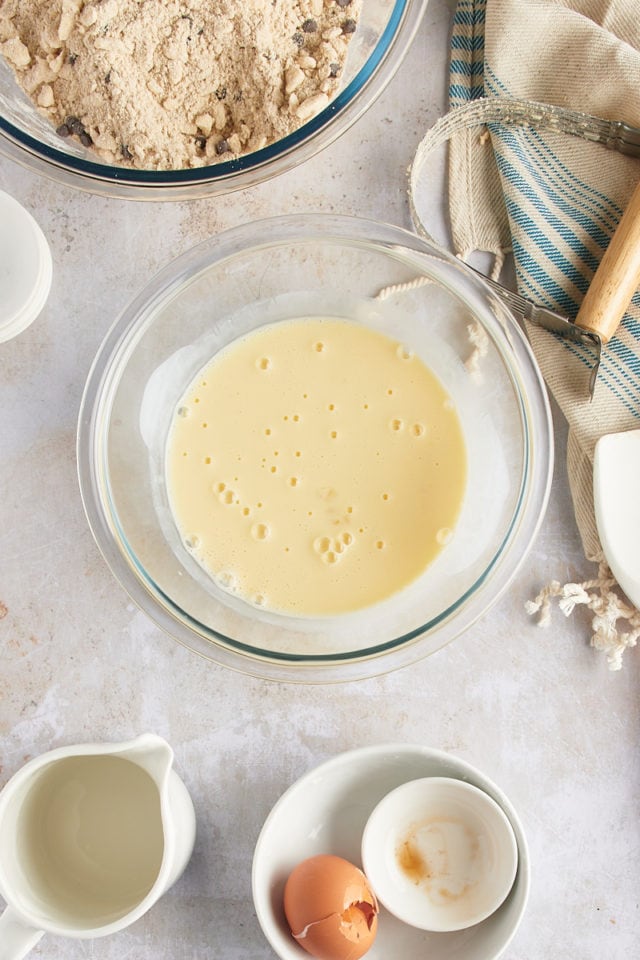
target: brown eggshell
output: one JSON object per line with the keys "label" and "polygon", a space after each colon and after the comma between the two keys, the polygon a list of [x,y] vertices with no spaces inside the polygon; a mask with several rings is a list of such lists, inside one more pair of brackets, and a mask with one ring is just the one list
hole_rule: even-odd
{"label": "brown eggshell", "polygon": [[377,930],[378,904],[365,876],[357,867],[344,859],[333,855],[317,855],[298,864],[288,878],[284,893],[284,910],[292,934],[301,947],[319,960],[359,960],[373,944]]}

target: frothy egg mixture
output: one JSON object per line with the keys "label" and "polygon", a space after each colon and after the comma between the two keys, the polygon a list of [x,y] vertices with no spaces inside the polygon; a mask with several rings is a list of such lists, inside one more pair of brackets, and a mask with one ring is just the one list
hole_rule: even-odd
{"label": "frothy egg mixture", "polygon": [[356,322],[308,317],[264,326],[226,346],[194,379],[178,405],[167,443],[166,468],[170,503],[179,532],[199,563],[220,585],[253,604],[279,612],[304,616],[328,616],[358,610],[387,598],[415,580],[451,538],[462,503],[466,476],[466,456],[461,426],[452,402],[436,377],[419,358],[399,342]]}

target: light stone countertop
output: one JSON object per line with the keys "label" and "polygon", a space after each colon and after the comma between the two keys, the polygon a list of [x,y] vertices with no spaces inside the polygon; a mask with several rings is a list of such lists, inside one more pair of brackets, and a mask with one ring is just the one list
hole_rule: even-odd
{"label": "light stone countertop", "polygon": [[[91,740],[126,740],[143,731],[156,731],[174,745],[177,769],[192,792],[198,819],[197,848],[183,877],[143,919],[113,938],[71,942],[47,935],[30,955],[48,960],[220,958],[224,960],[269,960],[273,955],[260,930],[252,906],[250,876],[254,841],[271,806],[289,785],[310,768],[346,749],[389,741],[421,743],[450,752],[480,768],[508,794],[522,818],[532,857],[532,889],[528,909],[505,960],[629,960],[638,953],[640,868],[639,650],[627,652],[622,672],[610,673],[603,655],[589,647],[589,616],[579,610],[568,620],[555,608],[550,630],[538,629],[523,607],[549,579],[580,581],[595,572],[583,559],[572,511],[564,461],[567,429],[557,415],[556,464],[550,504],[536,543],[506,595],[467,634],[416,666],[380,678],[343,685],[306,687],[255,680],[205,662],[164,635],[130,602],[103,562],[85,521],[76,480],[75,431],[81,392],[93,355],[117,313],[154,271],[197,241],[252,218],[308,210],[350,213],[409,226],[405,171],[424,132],[445,109],[449,30],[454,0],[431,0],[415,43],[395,78],[373,108],[340,140],[298,169],[246,192],[192,203],[146,204],[101,199],[66,189],[0,158],[0,186],[34,213],[50,242],[54,259],[54,284],[44,313],[24,334],[0,347],[0,786],[29,758],[56,746]],[[442,215],[442,199],[434,190],[434,217]]]}

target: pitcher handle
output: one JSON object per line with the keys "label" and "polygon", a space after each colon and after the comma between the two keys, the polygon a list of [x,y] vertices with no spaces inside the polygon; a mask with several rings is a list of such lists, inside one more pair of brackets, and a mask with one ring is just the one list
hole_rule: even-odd
{"label": "pitcher handle", "polygon": [[44,931],[33,927],[23,922],[14,910],[9,905],[0,916],[0,960],[22,960],[40,939],[43,935]]}

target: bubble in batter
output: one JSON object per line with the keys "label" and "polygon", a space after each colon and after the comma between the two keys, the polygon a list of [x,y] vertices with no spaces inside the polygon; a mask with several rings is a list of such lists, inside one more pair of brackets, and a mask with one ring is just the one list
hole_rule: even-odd
{"label": "bubble in batter", "polygon": [[270,529],[268,525],[264,523],[255,523],[251,528],[251,535],[255,541],[263,541],[268,539],[270,535]]}

